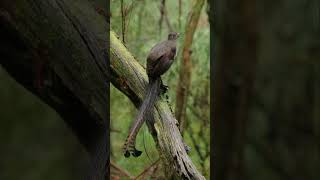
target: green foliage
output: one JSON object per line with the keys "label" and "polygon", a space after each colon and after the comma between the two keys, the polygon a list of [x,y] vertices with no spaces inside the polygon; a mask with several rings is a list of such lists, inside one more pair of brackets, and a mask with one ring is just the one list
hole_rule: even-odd
{"label": "green foliage", "polygon": [[[191,91],[188,96],[188,107],[187,109],[188,127],[184,132],[184,139],[188,145],[192,148],[190,156],[197,168],[209,179],[209,156],[205,157],[205,160],[201,160],[192,140],[190,133],[196,141],[202,154],[209,152],[210,133],[209,116],[209,78],[210,66],[209,53],[209,26],[206,12],[206,8],[203,8],[192,46],[192,72]],[[135,115],[137,111],[129,99],[115,88],[111,87],[111,127],[117,132],[111,132],[112,155],[111,158],[122,168],[127,170],[133,175],[137,175],[152,163],[158,159],[158,153],[155,147],[155,144],[145,125],[138,135],[137,142],[137,148],[143,151],[142,157],[137,158],[124,158],[122,151],[122,147],[128,132],[130,125],[134,119]],[[160,1],[133,0],[124,0],[124,9],[130,9],[125,20],[126,27],[125,36],[125,45],[137,60],[144,66],[146,62],[146,56],[153,45],[166,39],[169,30],[165,20],[163,18],[161,33],[159,28],[160,12]],[[179,27],[178,18],[179,20],[178,1],[166,1],[166,8],[168,17],[173,30],[181,34],[178,45],[178,55],[176,61],[168,72],[162,77],[164,81],[169,87],[168,93],[170,102],[174,112],[176,87],[179,73],[182,48],[186,22],[191,5],[189,1],[182,1],[181,27]],[[122,38],[122,28],[121,5],[119,0],[113,0],[111,3],[111,28]],[[144,144],[151,159],[149,159],[145,153]]]}

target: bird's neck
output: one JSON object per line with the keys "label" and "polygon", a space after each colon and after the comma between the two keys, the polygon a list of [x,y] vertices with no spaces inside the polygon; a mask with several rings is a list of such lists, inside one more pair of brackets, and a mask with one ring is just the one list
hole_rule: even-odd
{"label": "bird's neck", "polygon": [[168,43],[174,45],[176,44],[176,40],[168,40]]}

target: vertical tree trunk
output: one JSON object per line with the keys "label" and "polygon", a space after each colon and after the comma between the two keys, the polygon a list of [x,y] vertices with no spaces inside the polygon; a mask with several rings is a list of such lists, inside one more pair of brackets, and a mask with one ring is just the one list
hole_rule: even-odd
{"label": "vertical tree trunk", "polygon": [[215,179],[236,180],[246,179],[244,174],[243,153],[246,123],[248,118],[249,102],[252,90],[253,78],[256,62],[256,53],[257,37],[256,32],[257,26],[255,0],[228,0],[226,1],[217,1],[215,4],[216,15],[214,28],[216,40],[216,57],[214,65],[214,83],[213,87],[214,91],[213,98],[213,118],[215,155],[214,164],[216,163],[214,175]]}
{"label": "vertical tree trunk", "polygon": [[188,93],[190,85],[191,79],[191,72],[192,68],[191,55],[192,51],[191,48],[195,31],[197,27],[198,22],[201,12],[202,8],[204,4],[204,0],[199,0],[195,2],[189,14],[188,20],[185,31],[185,35],[182,54],[181,64],[181,68],[179,73],[179,77],[176,95],[176,110],[175,114],[178,121],[179,123],[181,133],[182,132],[184,124],[185,124],[185,117],[187,101]]}

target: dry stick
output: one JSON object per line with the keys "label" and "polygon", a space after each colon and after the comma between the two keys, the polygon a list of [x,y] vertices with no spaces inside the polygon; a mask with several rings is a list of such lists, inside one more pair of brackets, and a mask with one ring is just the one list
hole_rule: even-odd
{"label": "dry stick", "polygon": [[173,29],[169,20],[166,8],[164,6],[164,15],[166,23],[170,32],[174,31],[173,30]]}
{"label": "dry stick", "polygon": [[130,5],[126,10],[126,14],[127,16],[130,12],[131,11],[133,10],[134,6],[133,7],[133,2],[132,0]]}
{"label": "dry stick", "polygon": [[[138,25],[136,36],[137,37],[140,39],[141,39],[141,35],[139,34],[141,34],[142,24],[142,19],[144,11],[143,10],[143,6],[141,6],[139,11],[138,14],[138,23],[137,21]],[[140,45],[139,49],[141,47]],[[141,44],[143,44],[142,42]]]}
{"label": "dry stick", "polygon": [[142,173],[141,173],[132,180],[136,180],[140,177],[144,177],[146,173],[148,173],[151,169],[152,171],[152,168],[156,165],[157,165],[158,162],[160,162],[160,159],[157,160],[152,164],[143,170]]}
{"label": "dry stick", "polygon": [[194,110],[195,106],[192,106],[188,104],[189,105],[187,105],[189,109],[195,116],[203,121],[208,120],[200,114]]}
{"label": "dry stick", "polygon": [[[205,149],[205,153],[204,157],[207,158],[210,154],[209,146],[210,148],[208,141],[204,135],[203,132],[203,130],[202,130],[198,132],[199,136],[204,143],[206,145],[204,146],[209,148],[206,148]],[[208,120],[202,116],[196,111],[193,109],[196,107],[192,107],[192,106],[188,104],[188,108],[191,112],[194,115],[199,119],[203,121],[204,121]],[[186,127],[189,128],[189,124],[187,120],[186,122],[187,123]],[[190,130],[189,133],[191,133]]]}
{"label": "dry stick", "polygon": [[178,121],[180,125],[180,131],[182,132],[184,124],[185,118],[187,99],[187,93],[188,93],[191,81],[191,57],[190,59],[191,53],[191,46],[193,41],[193,37],[196,29],[201,12],[202,8],[204,4],[204,0],[199,0],[197,1],[196,1],[191,10],[189,14],[188,21],[186,27],[186,31],[185,35],[181,62],[180,60],[181,65],[181,69],[179,73],[179,77],[178,84],[176,92],[176,113],[175,113]]}
{"label": "dry stick", "polygon": [[159,24],[160,30],[160,34],[161,36],[162,24],[164,18],[166,23],[166,24],[170,32],[174,31],[173,30],[172,26],[171,25],[170,21],[168,17],[168,14],[166,8],[165,0],[162,0],[160,8],[159,8],[161,16],[160,17]]}
{"label": "dry stick", "polygon": [[122,41],[125,45],[125,29],[126,25],[125,20],[126,16],[124,10],[123,4],[123,0],[121,0],[121,12],[122,22],[121,20],[122,24]]}
{"label": "dry stick", "polygon": [[119,133],[122,131],[118,129],[116,129],[110,128],[110,132],[114,132]]}
{"label": "dry stick", "polygon": [[111,167],[112,167],[116,169],[116,170],[120,172],[120,174],[124,175],[125,176],[130,178],[131,180],[132,178],[132,177],[129,172],[128,172],[120,167],[114,162],[112,160],[110,161]]}
{"label": "dry stick", "polygon": [[[187,130],[190,137],[191,141],[192,142],[199,157],[201,161],[200,162],[201,167],[203,172],[205,173],[206,172],[205,169],[205,161],[208,157],[211,154],[207,152],[208,148],[206,148],[206,152],[203,154],[201,151],[201,146],[200,148],[199,143],[194,136],[194,133],[192,129],[189,124],[186,127]],[[199,133],[200,134],[202,130],[200,130],[198,134],[198,135],[199,137],[203,137],[205,136],[200,136]],[[204,139],[202,139],[204,142],[205,144],[206,140]],[[186,117],[186,122],[188,121]],[[207,145],[206,147],[208,147]]]}
{"label": "dry stick", "polygon": [[[127,17],[132,10],[133,10],[134,6],[132,5],[134,5],[133,1],[132,1],[129,7],[125,9],[124,15],[125,13],[125,18],[127,18]],[[129,18],[128,18],[126,23],[125,26],[126,27],[129,27],[130,21],[131,19],[129,15]],[[128,28],[125,28],[125,34],[127,30],[127,29]]]}
{"label": "dry stick", "polygon": [[194,136],[193,134],[194,134],[190,126],[187,126],[187,130],[189,131],[188,135],[189,134],[191,141],[193,144],[197,153],[199,156],[201,161],[204,161],[205,160],[203,155],[202,154],[200,149],[201,149],[199,145],[199,141],[198,143]]}
{"label": "dry stick", "polygon": [[159,165],[155,166],[151,172],[150,179],[160,179],[161,176],[156,174],[156,173],[159,169]]}
{"label": "dry stick", "polygon": [[164,11],[165,7],[165,0],[162,0],[161,3],[160,8],[160,12],[159,27],[160,34],[161,36],[162,24],[164,16],[164,13],[165,9]]}
{"label": "dry stick", "polygon": [[182,4],[181,0],[179,0],[179,15],[178,19],[179,31],[181,28],[181,20],[182,8]]}

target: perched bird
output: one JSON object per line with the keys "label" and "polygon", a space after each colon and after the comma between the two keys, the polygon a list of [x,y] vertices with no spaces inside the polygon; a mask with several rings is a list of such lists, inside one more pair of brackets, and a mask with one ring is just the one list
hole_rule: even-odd
{"label": "perched bird", "polygon": [[179,37],[179,33],[171,32],[168,36],[168,40],[162,42],[155,45],[150,51],[147,57],[147,67],[146,69],[149,80],[149,82],[144,100],[141,105],[137,116],[130,130],[124,146],[124,156],[129,157],[131,153],[135,158],[141,155],[142,151],[137,150],[135,147],[135,140],[138,133],[144,121],[152,112],[155,103],[158,96],[160,92],[161,82],[161,75],[165,73],[170,67],[175,59],[176,53],[176,41]]}

